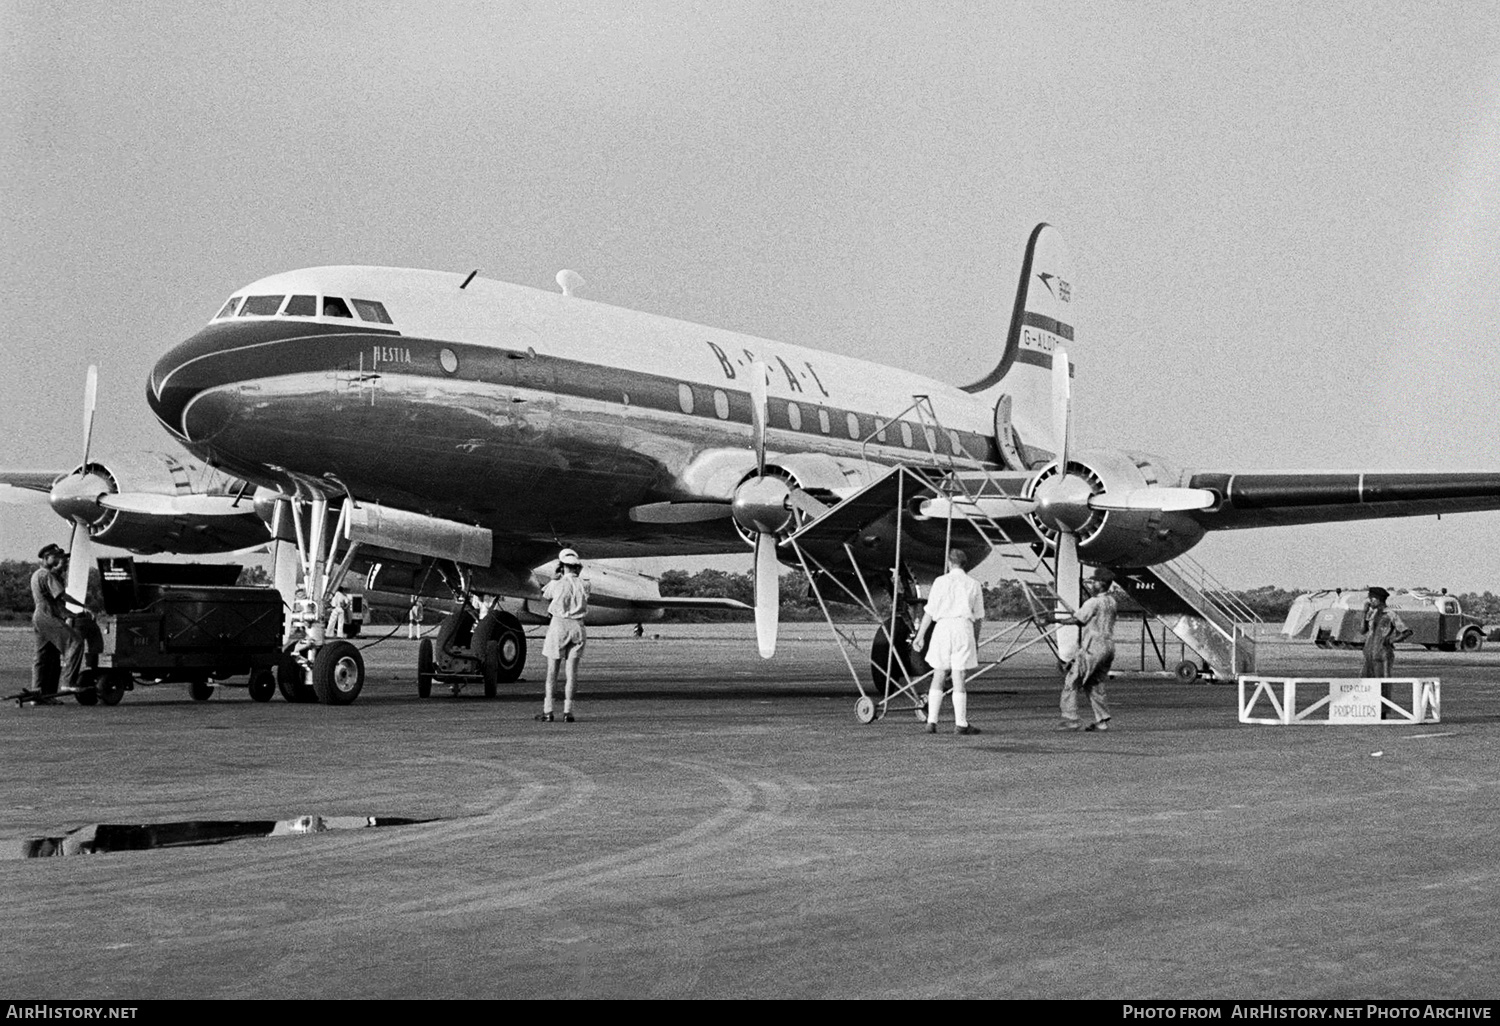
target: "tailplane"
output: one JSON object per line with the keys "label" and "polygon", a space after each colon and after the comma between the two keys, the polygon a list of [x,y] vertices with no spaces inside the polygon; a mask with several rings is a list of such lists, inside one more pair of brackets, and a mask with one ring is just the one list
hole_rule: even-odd
{"label": "tailplane", "polygon": [[[1074,277],[1070,256],[1060,233],[1047,223],[1038,224],[1028,239],[1007,339],[999,363],[983,379],[962,387],[964,391],[994,400],[998,448],[1012,469],[1025,469],[1042,463],[1056,452],[1062,440],[1052,440],[1051,370],[1054,352],[1061,348],[1071,352],[1074,339]],[[1032,448],[1036,443],[1046,444],[1051,439],[1051,453]]]}

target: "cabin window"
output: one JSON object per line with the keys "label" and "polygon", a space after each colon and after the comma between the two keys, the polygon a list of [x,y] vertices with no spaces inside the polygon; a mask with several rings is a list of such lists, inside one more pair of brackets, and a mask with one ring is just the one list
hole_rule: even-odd
{"label": "cabin window", "polygon": [[458,358],[454,351],[448,348],[442,348],[439,354],[439,362],[442,369],[447,373],[452,374],[456,372],[458,368]]}
{"label": "cabin window", "polygon": [[914,441],[911,425],[903,420],[900,425],[900,432],[903,445],[909,448],[913,447]]}
{"label": "cabin window", "polygon": [[787,402],[787,419],[792,430],[799,431],[802,429],[802,417],[799,406],[794,402]]}
{"label": "cabin window", "polygon": [[857,414],[851,412],[847,414],[846,422],[848,432],[850,439],[858,439],[861,433],[860,428],[860,423]]}
{"label": "cabin window", "polygon": [[393,323],[382,303],[375,301],[356,299],[350,299],[361,320],[389,324]]}
{"label": "cabin window", "polygon": [[293,295],[288,302],[284,311],[285,316],[315,316],[317,311],[317,304],[316,297],[311,295]]}
{"label": "cabin window", "polygon": [[877,417],[875,421],[876,426],[875,439],[884,444],[887,440],[886,431],[887,425],[886,421]]}
{"label": "cabin window", "polygon": [[274,316],[280,308],[285,297],[284,295],[248,296],[240,312],[239,316]]}
{"label": "cabin window", "polygon": [[215,317],[215,319],[229,317],[233,316],[241,297],[233,297],[228,300],[224,306]]}
{"label": "cabin window", "polygon": [[948,433],[952,454],[959,456],[963,456],[967,455],[964,449],[959,433],[955,430],[950,430]]}
{"label": "cabin window", "polygon": [[715,389],[713,395],[715,411],[717,416],[721,419],[727,419],[729,415],[729,401],[725,392],[719,389]]}
{"label": "cabin window", "polygon": [[678,394],[679,406],[682,412],[686,414],[692,414],[694,410],[694,396],[691,388],[688,384],[684,383],[679,385]]}
{"label": "cabin window", "polygon": [[828,412],[825,408],[820,408],[818,412],[819,428],[824,435],[829,434],[831,430],[831,424]]}
{"label": "cabin window", "polygon": [[934,453],[938,452],[938,444],[936,430],[930,427],[923,428],[928,450],[928,451]]}
{"label": "cabin window", "polygon": [[323,316],[330,317],[352,318],[349,308],[341,298],[335,297],[325,297],[323,301]]}

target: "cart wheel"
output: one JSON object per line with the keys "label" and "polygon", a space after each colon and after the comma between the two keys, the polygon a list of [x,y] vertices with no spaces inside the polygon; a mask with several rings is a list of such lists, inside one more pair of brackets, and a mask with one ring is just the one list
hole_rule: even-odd
{"label": "cart wheel", "polygon": [[1173,672],[1179,682],[1187,684],[1193,683],[1199,678],[1200,668],[1194,660],[1185,659],[1175,666]]}
{"label": "cart wheel", "polygon": [[95,689],[98,697],[105,706],[114,706],[119,704],[131,684],[131,676],[129,672],[124,670],[111,670],[96,679]]}
{"label": "cart wheel", "polygon": [[263,669],[253,673],[248,688],[251,699],[257,702],[269,702],[276,690],[277,686],[274,674],[268,669]]}
{"label": "cart wheel", "polygon": [[194,680],[189,682],[189,695],[194,702],[203,702],[211,698],[214,692],[214,687],[206,680]]}
{"label": "cart wheel", "polygon": [[423,638],[419,643],[417,662],[417,689],[419,697],[426,698],[430,696],[435,673],[435,662],[433,641],[429,638]]}
{"label": "cart wheel", "polygon": [[864,725],[873,722],[876,716],[876,707],[874,701],[867,696],[862,696],[856,701],[855,711],[856,719]]}
{"label": "cart wheel", "polygon": [[340,640],[323,645],[315,656],[312,675],[312,685],[319,701],[326,705],[343,705],[352,703],[358,696],[364,684],[365,670],[363,659],[358,649],[347,641]]}
{"label": "cart wheel", "polygon": [[98,676],[95,672],[81,675],[78,684],[79,689],[73,695],[80,706],[95,706],[98,701],[98,694],[95,683]]}

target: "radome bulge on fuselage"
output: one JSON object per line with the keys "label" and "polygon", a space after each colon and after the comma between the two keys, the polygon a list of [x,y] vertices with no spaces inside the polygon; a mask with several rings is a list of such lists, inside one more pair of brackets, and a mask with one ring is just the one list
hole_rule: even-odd
{"label": "radome bulge on fuselage", "polygon": [[[561,534],[599,556],[742,551],[744,544],[726,523],[644,524],[629,520],[627,510],[653,501],[727,499],[752,468],[748,376],[756,357],[768,368],[769,445],[811,489],[837,495],[855,490],[891,463],[942,458],[962,467],[1003,466],[994,438],[992,401],[920,376],[857,360],[514,285],[441,272],[334,266],[276,274],[237,291],[205,329],[163,356],[151,376],[148,399],[161,422],[197,456],[260,485],[284,490],[303,479],[334,478],[356,497],[491,527],[499,544],[524,549]],[[1038,438],[1028,410],[1018,410],[1013,427],[1021,439]],[[914,395],[930,396],[937,423],[926,422],[910,406]]]}

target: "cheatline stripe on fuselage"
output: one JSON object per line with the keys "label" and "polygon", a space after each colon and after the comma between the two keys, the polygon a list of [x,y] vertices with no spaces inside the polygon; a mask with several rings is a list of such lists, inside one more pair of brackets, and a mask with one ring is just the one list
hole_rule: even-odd
{"label": "cheatline stripe on fuselage", "polygon": [[[164,375],[159,395],[150,397],[159,417],[171,428],[182,428],[182,416],[194,395],[226,385],[305,372],[362,373],[366,375],[399,374],[410,378],[452,379],[611,402],[711,420],[747,424],[751,423],[749,392],[662,375],[489,346],[392,334],[346,330],[318,335],[313,346],[307,333],[202,351]],[[805,400],[770,398],[768,427],[815,438],[847,438],[849,415],[857,417],[858,438],[868,437],[876,430],[875,415]],[[937,455],[999,464],[990,435],[958,429],[963,454],[954,454],[946,430],[935,433]],[[904,445],[898,421],[882,417],[887,423],[887,441],[873,440],[873,444],[929,455],[926,435],[919,421],[905,420],[912,430],[913,445]],[[1019,355],[1029,364],[1051,367],[1050,355],[1028,350]],[[439,354],[446,348],[458,358],[454,372],[443,370]],[[373,361],[373,350],[400,350],[404,359]],[[792,426],[788,407],[795,401],[802,415],[800,428]],[[718,415],[716,392],[725,395],[727,416]],[[688,387],[692,398],[690,411],[681,401],[681,388]],[[828,413],[829,429],[823,432],[820,411]]]}
{"label": "cheatline stripe on fuselage", "polygon": [[1074,330],[1072,326],[1043,315],[1026,310],[1023,315],[1022,323],[1026,326],[1049,332],[1069,342],[1074,341]]}

